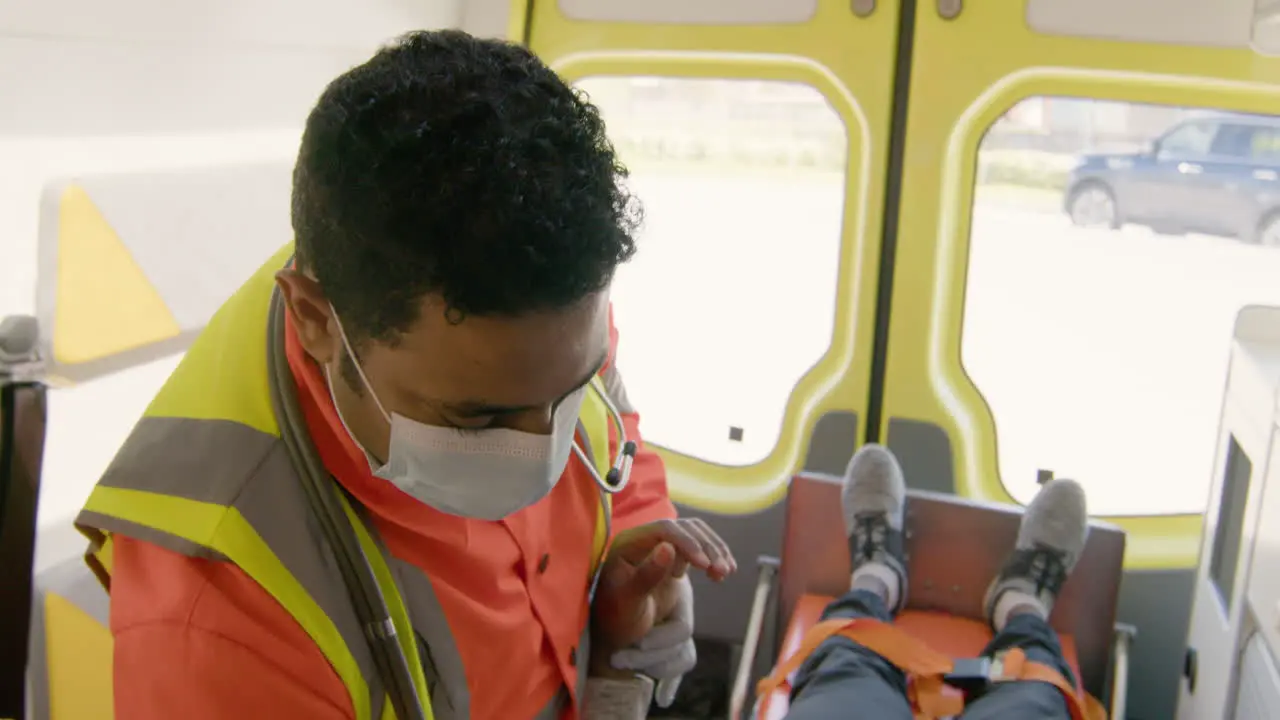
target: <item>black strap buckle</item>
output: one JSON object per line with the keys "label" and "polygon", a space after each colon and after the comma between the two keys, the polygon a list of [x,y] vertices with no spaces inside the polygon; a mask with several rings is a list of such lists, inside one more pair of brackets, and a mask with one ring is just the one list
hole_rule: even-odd
{"label": "black strap buckle", "polygon": [[992,682],[994,663],[992,659],[987,657],[958,659],[953,661],[953,668],[951,672],[943,676],[944,683],[961,691],[967,701],[979,697],[988,690]]}

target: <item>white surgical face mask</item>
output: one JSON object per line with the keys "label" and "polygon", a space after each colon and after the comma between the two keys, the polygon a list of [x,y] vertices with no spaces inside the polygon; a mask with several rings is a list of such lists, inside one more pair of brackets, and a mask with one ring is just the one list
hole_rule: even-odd
{"label": "white surgical face mask", "polygon": [[[554,410],[551,434],[543,435],[499,428],[463,433],[454,428],[427,425],[394,413],[388,413],[370,385],[335,314],[343,342],[366,389],[391,427],[387,462],[379,466],[350,431],[334,397],[334,406],[350,438],[364,451],[374,475],[391,482],[405,493],[444,513],[494,522],[533,504],[548,495],[559,480],[567,464],[574,443],[578,417],[586,390],[586,385],[565,397]],[[332,397],[333,385],[327,365],[326,376]]]}

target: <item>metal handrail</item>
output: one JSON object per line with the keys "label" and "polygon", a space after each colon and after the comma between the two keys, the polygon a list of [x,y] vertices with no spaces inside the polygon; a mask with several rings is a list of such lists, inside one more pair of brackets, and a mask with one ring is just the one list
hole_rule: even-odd
{"label": "metal handrail", "polygon": [[1129,677],[1130,647],[1137,634],[1137,627],[1121,623],[1117,623],[1115,627],[1115,635],[1113,641],[1113,658],[1112,687],[1109,716],[1115,720],[1124,720],[1127,707],[1127,692]]}
{"label": "metal handrail", "polygon": [[778,559],[768,556],[760,556],[757,561],[759,571],[754,595],[744,636],[741,655],[730,694],[729,720],[742,720],[748,697],[750,682],[763,629],[765,614],[773,588],[779,565]]}

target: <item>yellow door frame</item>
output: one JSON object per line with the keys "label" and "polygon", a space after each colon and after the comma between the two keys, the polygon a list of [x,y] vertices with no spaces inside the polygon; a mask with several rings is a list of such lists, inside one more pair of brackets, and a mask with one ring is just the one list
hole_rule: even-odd
{"label": "yellow door frame", "polygon": [[[986,129],[1018,101],[1035,96],[1068,96],[1180,106],[1192,105],[1280,115],[1280,59],[1260,56],[1250,49],[1112,41],[1040,34],[1029,29],[1022,1],[966,3],[957,19],[942,18],[931,3],[920,2],[915,19],[901,184],[903,188],[895,240],[891,300],[885,344],[890,357],[885,367],[879,437],[888,432],[890,418],[913,420],[941,427],[952,442],[957,493],[971,498],[1015,503],[1000,479],[993,414],[961,365],[961,334],[978,148]],[[1127,569],[1177,569],[1196,565],[1201,531],[1201,515],[1109,517],[1128,532]]]}
{"label": "yellow door frame", "polygon": [[[799,381],[788,403],[779,443],[765,460],[747,467],[728,468],[662,448],[674,500],[700,510],[739,514],[760,511],[782,500],[790,477],[800,468],[813,427],[824,413],[848,410],[864,418],[868,401],[874,306],[878,271],[890,97],[893,89],[889,73],[878,71],[891,65],[897,36],[897,2],[883,2],[868,16],[855,15],[848,0],[818,0],[812,18],[801,23],[724,25],[654,24],[567,18],[555,0],[534,2],[524,15],[514,9],[512,31],[569,81],[599,75],[629,75],[756,79],[804,83],[820,91],[844,122],[847,132],[845,218],[843,223],[836,319],[832,344],[818,363]],[[690,372],[705,371],[694,364]]]}

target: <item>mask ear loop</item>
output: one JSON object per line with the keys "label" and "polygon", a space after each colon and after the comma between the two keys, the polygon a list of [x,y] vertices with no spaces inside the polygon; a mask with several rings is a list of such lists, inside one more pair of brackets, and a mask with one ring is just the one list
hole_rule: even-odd
{"label": "mask ear loop", "polygon": [[[342,321],[331,303],[328,304],[347,355],[351,360],[364,387],[368,391],[385,420],[390,424],[391,416],[385,409],[365,374],[361,364],[354,352],[344,328]],[[326,365],[326,378],[329,379],[329,372]],[[330,382],[330,393],[333,393],[331,380]]]}
{"label": "mask ear loop", "polygon": [[333,388],[332,375],[330,368],[327,364],[323,369],[331,401],[339,421],[347,435],[356,446],[365,456],[371,471],[376,473],[379,468],[384,466],[364,446],[351,430],[337,401]]}

